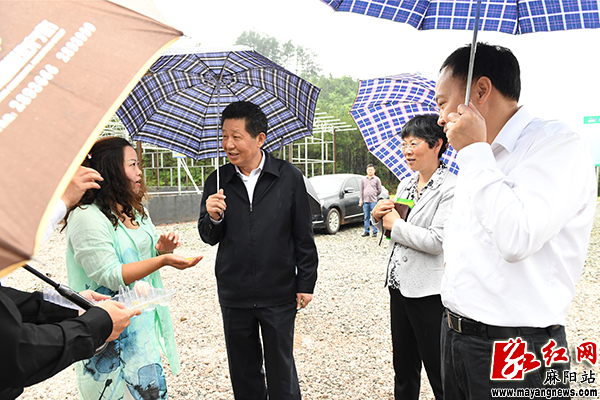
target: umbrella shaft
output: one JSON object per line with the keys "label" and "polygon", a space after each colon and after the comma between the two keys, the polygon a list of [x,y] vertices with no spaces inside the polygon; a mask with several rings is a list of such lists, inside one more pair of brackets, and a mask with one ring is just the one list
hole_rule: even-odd
{"label": "umbrella shaft", "polygon": [[467,80],[465,100],[465,103],[468,107],[470,98],[470,90],[472,83],[473,72],[476,52],[477,42],[477,38],[480,16],[481,4],[481,0],[477,0],[475,21],[474,22],[473,38],[472,43],[470,55],[468,74]]}
{"label": "umbrella shaft", "polygon": [[52,280],[29,265],[27,264],[26,264],[22,267],[26,270],[45,282],[50,285],[54,288],[57,289],[60,285]]}
{"label": "umbrella shaft", "polygon": [[34,275],[53,287],[60,294],[65,298],[85,310],[90,309],[94,304],[90,301],[78,293],[74,291],[69,287],[64,285],[59,284],[54,281],[27,264],[24,264],[23,268]]}

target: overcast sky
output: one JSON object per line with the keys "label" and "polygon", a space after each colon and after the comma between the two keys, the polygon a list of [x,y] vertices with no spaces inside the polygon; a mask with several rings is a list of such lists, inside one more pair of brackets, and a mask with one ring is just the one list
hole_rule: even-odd
{"label": "overcast sky", "polygon": [[[156,5],[171,24],[185,33],[187,42],[209,47],[231,46],[242,32],[250,30],[277,38],[281,43],[291,40],[294,44],[309,48],[315,53],[324,73],[339,77],[346,75],[361,79],[373,78],[408,72],[421,72],[434,79],[443,60],[456,48],[471,42],[473,32],[442,30],[418,31],[409,25],[351,13],[335,12],[319,0],[193,0],[155,0]],[[600,138],[600,124],[583,126],[583,116],[600,115],[600,29],[560,32],[536,33],[517,36],[492,32],[480,32],[479,40],[510,47],[519,60],[522,71],[522,94],[520,104],[526,104],[542,117],[564,120],[586,135],[595,134]]]}

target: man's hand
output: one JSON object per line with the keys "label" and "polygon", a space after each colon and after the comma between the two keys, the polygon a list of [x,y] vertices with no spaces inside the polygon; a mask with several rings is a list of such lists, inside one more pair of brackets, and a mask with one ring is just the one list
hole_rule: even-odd
{"label": "man's hand", "polygon": [[375,221],[379,222],[383,217],[391,212],[394,208],[394,203],[395,202],[390,199],[385,199],[378,201],[372,212],[372,216],[374,217]]}
{"label": "man's hand", "polygon": [[106,340],[108,342],[116,339],[130,323],[130,320],[133,316],[140,315],[142,311],[138,309],[127,309],[123,304],[110,300],[108,300],[98,304],[98,307],[102,308],[109,313],[110,316],[113,323],[113,329],[110,335]]}
{"label": "man's hand", "polygon": [[448,122],[446,123],[445,130],[449,141],[453,148],[458,151],[471,144],[479,142],[486,142],[487,138],[486,123],[483,117],[475,107],[471,100],[468,107],[463,104],[458,105],[457,112],[448,114]]}
{"label": "man's hand", "polygon": [[299,310],[306,307],[312,300],[313,299],[313,295],[312,294],[304,293],[297,293],[297,310]]}
{"label": "man's hand", "polygon": [[86,167],[80,166],[71,180],[67,188],[61,197],[67,208],[68,209],[76,205],[87,190],[92,189],[100,189],[100,185],[96,181],[103,181],[102,177],[96,170]]}
{"label": "man's hand", "polygon": [[206,200],[206,205],[207,211],[212,219],[216,221],[220,220],[223,212],[225,211],[226,207],[225,199],[226,197],[223,193],[223,189],[220,189],[219,192],[209,196]]}
{"label": "man's hand", "polygon": [[171,232],[167,235],[163,234],[162,233],[155,246],[155,248],[159,254],[171,253],[182,244],[179,241],[179,236],[173,232]]}

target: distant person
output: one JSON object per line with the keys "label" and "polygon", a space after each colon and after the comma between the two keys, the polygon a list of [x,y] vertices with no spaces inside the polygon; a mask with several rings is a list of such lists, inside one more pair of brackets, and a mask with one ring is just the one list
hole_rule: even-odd
{"label": "distant person", "polygon": [[[136,152],[127,140],[115,137],[108,137],[97,140],[83,164],[98,171],[104,179],[98,189],[88,190],[80,202],[70,208],[66,218],[66,231],[67,247],[66,258],[69,283],[74,290],[92,289],[100,293],[112,296],[118,293],[120,287],[131,286],[138,280],[154,288],[163,288],[159,270],[166,265],[182,270],[196,265],[203,257],[185,258],[172,252],[180,245],[178,236],[173,233],[158,235],[142,202],[146,194]],[[104,351],[88,360],[77,363],[75,367],[81,399],[122,399],[127,389],[135,398],[167,399],[167,390],[160,349],[164,352],[173,373],[177,374],[180,367],[176,347],[171,316],[167,306],[158,305],[153,311],[146,310],[138,317],[133,320],[127,330]]]}
{"label": "distant person", "polygon": [[454,194],[456,177],[440,159],[447,147],[447,139],[443,130],[437,123],[437,115],[422,115],[411,118],[402,128],[401,133],[403,154],[409,166],[416,174],[403,179],[399,184],[396,197],[413,201],[414,205],[406,220],[401,219],[394,207],[394,201],[389,199],[379,201],[372,212],[373,220],[380,229],[390,230],[389,257],[387,268],[387,283],[390,294],[391,325],[395,379],[394,391],[395,399],[419,400],[421,380],[421,366],[423,362],[436,400],[443,400],[441,376],[440,332],[442,316],[444,309],[440,294],[440,288],[443,271],[443,261],[444,221]]}
{"label": "distant person", "polygon": [[[366,169],[367,175],[362,178],[360,186],[359,199],[359,206],[362,206],[364,215],[364,231],[361,237],[367,237],[370,235],[371,221],[371,213],[377,202],[379,194],[382,192],[382,187],[380,179],[375,174],[375,168],[373,164],[368,164]],[[372,237],[376,237],[378,232],[377,227],[373,225]]]}
{"label": "distant person", "polygon": [[[261,149],[267,135],[267,117],[257,105],[242,101],[229,104],[222,113],[222,146],[231,162],[219,169],[221,187],[217,188],[215,171],[205,182],[198,227],[202,240],[211,245],[219,244],[215,267],[219,300],[221,306],[231,381],[235,399],[277,400],[300,399],[301,395],[293,354],[294,324],[297,310],[304,308],[311,302],[317,278],[318,255],[313,235],[311,212],[302,173],[290,163],[276,158]],[[263,368],[263,356],[266,370],[266,386]]]}
{"label": "distant person", "polygon": [[[470,45],[457,49],[442,64],[436,88],[436,101],[440,109],[439,124],[443,126],[453,148],[458,151],[457,160],[460,167],[450,216],[445,226],[444,252],[446,267],[441,286],[442,300],[447,309],[442,326],[443,371],[444,397],[451,399],[490,399],[492,388],[569,388],[569,382],[562,374],[570,370],[570,363],[560,356],[562,350],[570,357],[564,328],[567,312],[585,261],[597,200],[597,179],[590,150],[583,139],[564,123],[535,118],[527,107],[518,105],[521,87],[519,63],[508,48],[479,43],[476,50],[472,87],[466,87],[470,50]],[[541,365],[533,371],[523,371],[524,362],[513,364],[504,357],[492,358],[497,341],[501,352],[524,358],[523,347],[515,347],[518,338],[526,344],[525,348]],[[470,92],[470,104],[464,105],[466,89]],[[523,374],[523,380],[513,379],[510,373]],[[541,350],[550,343],[547,353]],[[545,362],[549,355],[550,366]]]}
{"label": "distant person", "polygon": [[[85,312],[80,312],[53,304],[44,300],[41,292],[29,293],[0,286],[0,353],[3,357],[0,366],[0,399],[14,399],[22,393],[24,387],[31,386],[53,376],[75,362],[93,356],[95,351],[106,342],[116,339],[130,322],[130,318],[141,313],[141,310],[128,310],[122,304],[112,301],[105,301]],[[72,179],[63,196],[59,199],[47,231],[51,233],[66,213],[66,208],[78,202],[85,191],[92,188],[100,188],[97,182],[103,179],[95,170],[80,167]],[[91,300],[105,300],[110,297],[87,290],[80,294]]]}

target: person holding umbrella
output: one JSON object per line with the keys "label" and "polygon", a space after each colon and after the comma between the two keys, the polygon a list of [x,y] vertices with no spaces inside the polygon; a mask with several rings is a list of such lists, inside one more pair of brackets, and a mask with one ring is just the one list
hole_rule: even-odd
{"label": "person holding umbrella", "polygon": [[[492,397],[493,390],[500,388],[568,389],[569,383],[561,378],[570,367],[564,326],[569,305],[575,293],[575,285],[583,269],[597,201],[597,183],[591,151],[581,137],[566,124],[534,118],[526,106],[518,106],[521,85],[519,63],[511,51],[502,47],[479,43],[476,50],[472,86],[465,87],[471,45],[457,49],[442,64],[436,90],[436,101],[441,111],[438,123],[443,127],[452,146],[458,151],[457,160],[460,166],[451,213],[445,225],[444,253],[446,266],[441,285],[441,296],[446,309],[442,325],[442,377],[445,397],[453,399],[479,399]],[[505,351],[529,362],[513,363],[501,354]],[[470,105],[463,104],[466,90],[470,91]],[[564,188],[569,191],[566,197],[559,191]]]}
{"label": "person holding umbrella", "polygon": [[[123,305],[113,301],[106,301],[110,297],[87,290],[80,293],[89,300],[102,302],[83,313],[56,305],[44,300],[41,292],[30,293],[11,288],[5,287],[0,283],[0,322],[3,327],[0,331],[0,354],[4,355],[0,368],[0,399],[14,399],[22,393],[24,388],[38,383],[53,376],[76,361],[92,357],[97,349],[106,342],[116,339],[129,324],[132,317],[140,314],[142,310],[126,309]],[[68,208],[77,203],[86,190],[99,187],[98,182],[103,179],[96,171],[80,166],[56,206],[43,240],[47,239],[64,216]]]}
{"label": "person holding umbrella", "polygon": [[402,219],[394,207],[394,201],[388,199],[378,202],[373,211],[372,221],[380,228],[390,231],[388,271],[386,282],[389,288],[390,296],[391,328],[395,377],[394,394],[396,399],[418,400],[420,391],[421,367],[423,362],[436,400],[443,400],[440,366],[440,333],[443,308],[440,295],[440,285],[443,272],[443,259],[444,221],[453,198],[456,177],[441,159],[447,147],[447,138],[442,128],[437,125],[437,115],[419,115],[410,119],[401,129],[401,148],[410,168],[417,173],[402,180],[398,186],[397,197],[413,201],[414,205],[406,220]]}
{"label": "person holding umbrella", "polygon": [[[120,287],[131,286],[139,279],[152,287],[163,288],[159,270],[168,265],[181,270],[192,267],[202,260],[201,256],[187,259],[172,252],[180,245],[177,234],[158,235],[142,202],[146,193],[136,152],[127,140],[116,137],[107,137],[98,140],[92,147],[83,164],[98,171],[104,180],[100,184],[100,189],[88,190],[79,203],[69,209],[65,222],[67,245],[66,258],[69,283],[74,290],[91,289],[103,294],[114,296]],[[136,398],[167,399],[167,391],[160,350],[162,349],[174,374],[179,372],[179,364],[170,312],[166,306],[157,305],[154,310],[147,310],[137,317],[118,339],[110,343],[106,350],[90,359],[77,363],[75,367],[81,399],[121,399],[128,390]]]}
{"label": "person holding umbrella", "polygon": [[[311,302],[317,276],[318,255],[313,235],[310,207],[302,173],[290,163],[276,158],[261,149],[267,135],[267,117],[258,105],[244,101],[230,103],[222,113],[223,137],[222,146],[231,162],[219,169],[221,187],[217,188],[216,170],[205,181],[198,226],[202,241],[211,245],[219,244],[215,267],[219,300],[222,312],[231,381],[235,399],[301,399],[301,394],[293,354],[294,323],[297,310],[304,308]],[[267,384],[263,370],[263,353]]]}

